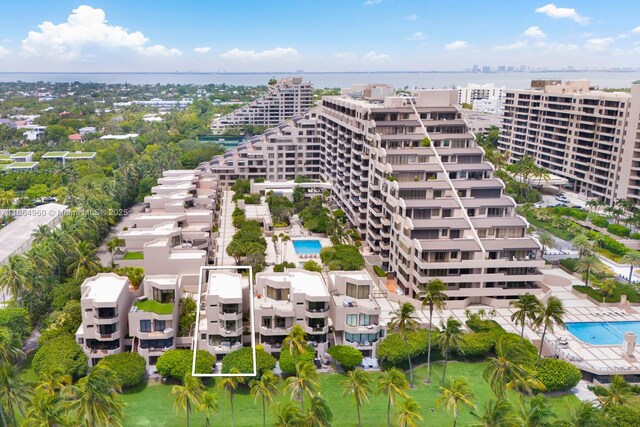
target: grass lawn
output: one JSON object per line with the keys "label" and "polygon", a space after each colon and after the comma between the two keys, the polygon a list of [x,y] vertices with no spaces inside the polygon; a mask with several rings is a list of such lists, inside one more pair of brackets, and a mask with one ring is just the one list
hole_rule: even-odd
{"label": "grass lawn", "polygon": [[[174,412],[170,384],[149,385],[145,388],[125,392],[123,397],[127,404],[125,426],[164,426],[185,425],[186,421],[184,411]],[[424,420],[420,425],[445,426],[452,424],[452,416],[444,411],[435,407],[435,401],[439,395],[438,385],[442,372],[442,363],[436,363],[432,370],[432,385],[425,385],[426,367],[417,368],[414,373],[414,381],[417,387],[410,393],[419,402]],[[339,374],[322,374],[320,379],[322,396],[329,402],[334,414],[333,426],[342,427],[358,426],[354,398],[342,396],[342,388],[339,384],[343,376]],[[471,363],[451,362],[447,369],[447,377],[465,376],[471,385],[475,396],[474,401],[481,407],[487,399],[492,398],[493,394],[481,374],[487,363]],[[243,387],[236,396],[234,403],[236,426],[262,426],[261,405],[253,401],[247,389]],[[371,395],[370,402],[362,407],[362,426],[386,426],[386,415],[387,401],[384,396]],[[214,417],[213,424],[217,426],[230,426],[230,406],[228,397],[215,389],[219,397],[220,413]],[[561,416],[567,413],[568,404],[577,404],[577,398],[572,395],[550,397],[554,411]],[[459,417],[459,426],[468,425],[474,420],[467,409],[463,409]],[[202,425],[204,421],[203,415],[193,412],[191,418],[192,425]],[[274,425],[273,406],[267,409],[267,425]],[[288,399],[289,395],[276,397],[276,403]],[[372,374],[373,389],[378,374]],[[392,423],[395,424],[395,413],[392,407]],[[515,402],[517,397],[512,392],[511,399]]]}
{"label": "grass lawn", "polygon": [[135,252],[127,251],[123,257],[124,260],[140,260],[144,259],[144,254],[141,252]]}
{"label": "grass lawn", "polygon": [[142,311],[151,312],[162,315],[167,314],[173,313],[174,303],[161,303],[157,301],[153,300],[147,300],[143,301],[135,302],[135,306]]}
{"label": "grass lawn", "polygon": [[35,352],[31,352],[24,361],[22,368],[20,372],[20,377],[25,381],[29,383],[33,383],[39,381],[39,376],[35,372],[32,366],[32,362]]}

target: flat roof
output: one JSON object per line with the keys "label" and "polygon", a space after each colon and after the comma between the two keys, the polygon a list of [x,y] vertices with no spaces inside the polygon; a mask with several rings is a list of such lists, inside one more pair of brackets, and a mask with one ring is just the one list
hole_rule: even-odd
{"label": "flat roof", "polygon": [[99,275],[88,279],[82,284],[89,287],[83,296],[85,298],[89,298],[96,302],[116,302],[120,293],[128,286],[129,278],[120,276],[113,274],[108,274],[106,275]]}
{"label": "flat roof", "polygon": [[223,272],[218,272],[210,271],[209,280],[207,291],[207,295],[216,295],[222,298],[233,299],[242,299],[242,277],[239,273]]}
{"label": "flat roof", "polygon": [[38,162],[15,162],[6,166],[7,169],[31,169],[38,165]]}
{"label": "flat roof", "polygon": [[320,274],[312,272],[308,272],[303,270],[288,270],[287,272],[281,273],[270,273],[264,274],[265,278],[272,281],[289,282],[291,287],[291,290],[296,293],[303,293],[309,296],[318,297],[329,296],[328,291]]}

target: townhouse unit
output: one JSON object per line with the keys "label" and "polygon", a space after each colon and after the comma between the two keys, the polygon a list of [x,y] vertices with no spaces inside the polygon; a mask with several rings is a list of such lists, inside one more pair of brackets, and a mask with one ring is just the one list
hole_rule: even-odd
{"label": "townhouse unit", "polygon": [[386,324],[381,318],[381,307],[374,297],[375,287],[369,275],[364,271],[352,272],[331,271],[328,275],[328,283],[331,296],[330,312],[333,328],[333,342],[337,345],[349,345],[361,351],[365,357],[376,357],[376,351],[379,344],[386,334]]}
{"label": "townhouse unit", "polygon": [[281,79],[269,86],[266,94],[229,114],[216,119],[210,124],[213,134],[222,134],[229,128],[234,128],[245,124],[272,127],[303,113],[312,108],[313,98],[313,88],[311,84],[303,81],[302,77],[291,77]]}
{"label": "townhouse unit", "polygon": [[[567,179],[572,190],[588,197],[596,198],[610,205],[618,198],[625,198],[628,179],[623,183],[623,188],[617,188],[622,174],[627,170],[621,168],[626,127],[632,96],[627,93],[606,92],[597,90],[586,80],[561,82],[560,81],[532,81],[531,89],[519,90],[505,90],[503,121],[503,128],[499,143],[499,149],[510,152],[510,162],[515,162],[525,156],[531,156],[538,165],[547,169],[553,174]],[[630,120],[637,122],[637,117]],[[632,143],[628,151],[633,149]]]}
{"label": "townhouse unit", "polygon": [[206,350],[215,355],[219,361],[226,353],[242,348],[245,335],[250,340],[248,319],[246,323],[243,319],[248,318],[249,302],[249,291],[248,280],[240,274],[228,271],[207,271],[208,277],[206,281],[206,289],[203,296],[205,302],[201,304],[200,326],[198,330],[200,334],[198,348]]}
{"label": "townhouse unit", "polygon": [[182,296],[182,276],[167,274],[162,275],[146,275],[141,285],[143,294],[136,298],[127,313],[129,334],[132,338],[132,349],[144,357],[148,365],[155,365],[158,357],[165,351],[176,347],[176,338],[178,334],[179,322],[179,301]]}
{"label": "townhouse unit", "polygon": [[329,316],[330,296],[321,274],[299,269],[289,269],[282,273],[258,273],[256,277],[254,301],[256,343],[262,345],[268,353],[279,354],[282,350],[282,343],[295,324],[301,325],[306,334],[309,344],[315,348],[318,355],[324,354],[329,346]]}
{"label": "townhouse unit", "polygon": [[97,275],[86,279],[81,286],[81,299],[82,323],[75,335],[78,343],[88,357],[90,366],[97,364],[99,360],[108,355],[121,353],[128,350],[125,340],[129,333],[129,324],[127,318],[127,314],[131,305],[132,295],[129,290],[129,279],[112,273],[101,273]]}
{"label": "townhouse unit", "polygon": [[[303,116],[270,130],[255,143],[232,150],[199,167],[220,176],[221,185],[226,185],[236,178],[265,178],[270,181],[285,181],[297,175],[319,176],[308,168],[317,168],[321,180],[331,185],[332,200],[339,205],[372,252],[379,255],[379,265],[396,276],[390,282],[388,291],[415,296],[428,281],[438,278],[446,282],[450,305],[463,307],[472,303],[503,304],[523,293],[538,292],[542,275],[538,269],[544,265],[537,240],[525,232],[529,224],[515,212],[516,202],[504,193],[504,183],[493,175],[493,166],[484,160],[484,151],[478,146],[462,117],[455,90],[414,91],[410,96],[393,96],[393,88],[381,85],[359,86],[343,90],[343,95],[324,97],[320,105]],[[319,152],[318,163],[293,162],[289,171],[277,174],[266,161],[276,164],[287,159],[286,152],[270,148],[269,135],[284,133],[296,142],[295,153]],[[265,156],[249,170],[245,167],[250,151],[274,154],[272,159]]]}

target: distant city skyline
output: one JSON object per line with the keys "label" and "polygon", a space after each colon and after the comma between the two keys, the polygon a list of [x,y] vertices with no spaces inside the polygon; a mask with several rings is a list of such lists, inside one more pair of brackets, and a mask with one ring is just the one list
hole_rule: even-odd
{"label": "distant city skyline", "polygon": [[123,71],[206,72],[366,71],[421,71],[472,70],[473,66],[499,68],[559,69],[573,67],[579,69],[640,68],[640,3],[615,0],[604,3],[593,0],[550,3],[546,0],[537,1],[437,2],[386,0],[299,2],[288,0],[275,3],[255,1],[223,2],[186,1],[175,7],[165,7],[149,0],[132,2],[103,0],[90,2],[25,0],[18,7],[5,9],[0,17],[0,72],[119,72]]}

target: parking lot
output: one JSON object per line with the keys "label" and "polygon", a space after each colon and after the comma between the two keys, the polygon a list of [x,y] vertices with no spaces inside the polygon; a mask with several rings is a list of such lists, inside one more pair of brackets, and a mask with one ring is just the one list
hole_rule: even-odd
{"label": "parking lot", "polygon": [[563,191],[559,193],[565,196],[567,201],[561,201],[556,198],[556,195],[542,194],[542,200],[535,205],[539,207],[544,207],[555,206],[559,204],[563,204],[567,206],[578,206],[587,209],[585,197],[581,195],[567,191]]}

